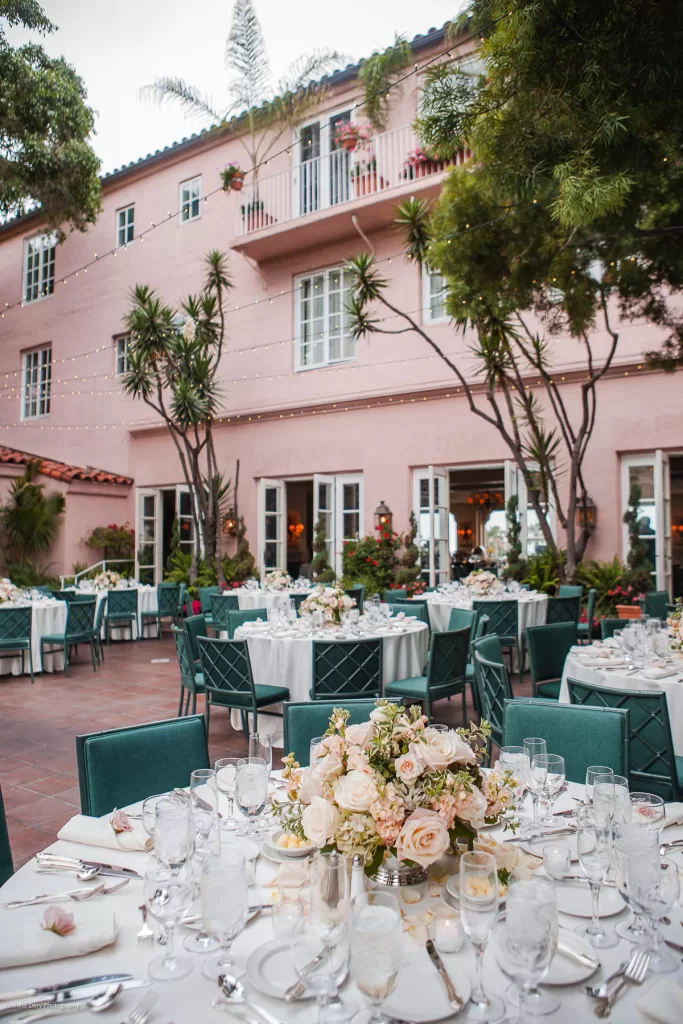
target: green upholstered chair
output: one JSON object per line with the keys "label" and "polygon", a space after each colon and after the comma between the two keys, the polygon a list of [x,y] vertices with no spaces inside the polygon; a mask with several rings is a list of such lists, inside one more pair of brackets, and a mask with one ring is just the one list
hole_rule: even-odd
{"label": "green upholstered chair", "polygon": [[558,596],[562,598],[565,597],[578,597],[581,602],[583,595],[583,585],[564,585],[560,585],[558,591]]}
{"label": "green upholstered chair", "polygon": [[175,625],[180,625],[182,604],[184,592],[184,586],[171,583],[158,583],[157,588],[157,609],[150,611],[144,611],[140,612],[141,623],[143,631],[146,624],[152,622],[156,622],[158,639],[162,637],[162,619],[171,619]]}
{"label": "green upholstered chair", "polygon": [[533,696],[554,699],[558,699],[565,660],[571,647],[577,643],[577,628],[574,622],[560,622],[556,623],[529,627],[525,630],[525,642],[528,654]]}
{"label": "green upholstered chair", "polygon": [[175,788],[189,786],[191,771],[210,767],[204,716],[191,716],[120,728],[76,737],[78,771],[82,814],[100,817],[117,808],[122,808],[153,794],[168,792]]}
{"label": "green upholstered chair", "polygon": [[488,634],[488,616],[479,614],[478,616],[473,612],[467,613],[475,616],[475,622],[474,627],[470,634],[470,647],[468,660],[468,664],[466,670],[466,679],[470,686],[473,704],[474,709],[481,719],[482,714],[482,710],[480,697],[475,675],[473,656],[473,643]]}
{"label": "green upholstered chair", "polygon": [[365,585],[359,584],[354,584],[354,585],[345,590],[346,595],[356,601],[356,606],[361,614],[362,612],[366,589]]}
{"label": "green upholstered chair", "polygon": [[55,592],[54,596],[68,603],[87,601],[94,597],[92,592],[72,590],[59,590]]}
{"label": "green upholstered chair", "polygon": [[360,640],[322,641],[314,640],[312,658],[312,688],[310,692],[311,700],[327,700],[339,697],[351,698],[378,697],[382,694],[382,639],[362,639]]}
{"label": "green upholstered chair", "polygon": [[564,757],[567,780],[579,783],[585,782],[586,769],[597,762],[612,768],[614,774],[629,777],[628,711],[620,709],[586,707],[533,698],[518,698],[505,702],[503,738],[505,745],[522,745],[524,738],[533,736],[547,738],[549,750]]}
{"label": "green upholstered chair", "polygon": [[220,594],[220,587],[216,586],[198,587],[198,594],[200,603],[201,613],[205,618],[206,623],[210,625],[212,622],[212,611],[211,600],[212,596]]}
{"label": "green upholstered chair", "polygon": [[[495,634],[500,642],[501,649],[509,653],[511,672],[513,652],[519,646],[518,609],[518,601],[514,600],[490,601],[481,601],[473,600],[473,610],[478,614],[485,614],[489,617],[488,634]],[[523,671],[524,653],[520,651],[518,659],[519,663],[519,677],[521,682]]]}
{"label": "green upholstered chair", "polygon": [[499,746],[502,745],[504,705],[506,700],[512,699],[512,691],[504,661],[501,642],[496,634],[488,634],[473,643],[473,660],[476,686],[478,691],[482,717],[491,724],[491,740]]}
{"label": "green upholstered chair", "polygon": [[140,635],[138,612],[138,589],[133,589],[119,591],[110,589],[106,599],[106,609],[104,617],[105,632],[107,645],[110,644],[112,626],[130,625],[132,638],[134,624],[136,637],[139,641]]}
{"label": "green upholstered chair", "polygon": [[31,682],[34,683],[34,677],[31,642],[32,638],[32,607],[0,607],[0,653],[21,653],[22,665],[22,674],[25,674],[25,654],[28,653],[28,659]]}
{"label": "green upholstered chair", "polygon": [[[186,628],[173,625],[171,628],[175,643],[181,683],[178,717],[189,712],[190,697],[192,700],[192,714],[196,714],[196,694],[205,692],[204,680],[200,664],[193,660],[191,642]],[[203,618],[201,615],[194,618]]]}
{"label": "green upholstered chair", "polygon": [[271,710],[270,706],[290,700],[288,688],[254,683],[247,642],[243,640],[223,640],[215,638],[198,638],[199,649],[206,696],[206,719],[208,732],[211,708],[216,705],[239,709],[242,713],[242,718],[245,735],[248,736],[247,714],[252,712],[253,732],[258,731],[257,714],[259,708],[268,707],[268,714],[281,717],[281,712]]}
{"label": "green upholstered chair", "polygon": [[199,614],[187,617],[184,621],[183,626],[185,630],[190,648],[190,654],[197,671],[200,669],[199,660],[199,649],[197,639],[201,636],[205,637],[209,635],[207,629],[207,623],[204,614]]}
{"label": "green upholstered chair", "polygon": [[229,627],[228,618],[228,611],[239,611],[239,600],[237,596],[233,594],[210,594],[211,620],[211,624],[215,634],[217,635],[222,632],[227,632]]}
{"label": "green upholstered chair", "polygon": [[234,610],[228,610],[228,631],[229,639],[233,639],[235,631],[247,622],[253,622],[259,619],[265,622],[268,618],[268,613],[267,608],[254,608],[256,609]]}
{"label": "green upholstered chair", "polygon": [[474,638],[475,625],[478,617],[474,611],[460,608],[452,608],[449,619],[448,630],[450,631],[462,629],[467,627],[470,628],[472,638]]}
{"label": "green upholstered chair", "polygon": [[294,607],[298,616],[301,605],[306,599],[308,595],[304,594],[291,594],[289,598]]}
{"label": "green upholstered chair", "polygon": [[107,602],[104,597],[98,600],[94,623],[95,641],[95,645],[98,664],[104,662],[104,650],[102,637],[104,618],[107,607]]}
{"label": "green upholstered chair", "polygon": [[567,623],[567,622],[577,624],[580,616],[580,597],[577,595],[573,596],[568,596],[548,597],[547,606],[546,624]]}
{"label": "green upholstered chair", "polygon": [[463,726],[466,724],[466,671],[470,637],[470,628],[466,627],[460,630],[435,632],[431,635],[429,656],[425,675],[397,680],[385,685],[384,692],[387,697],[415,700],[423,703],[427,717],[430,722],[432,705],[435,701],[460,694],[461,698]]}
{"label": "green upholstered chair", "polygon": [[395,589],[384,590],[382,600],[387,603],[392,603],[398,600],[407,600],[408,597],[406,588],[397,588]]}
{"label": "green upholstered chair", "polygon": [[629,713],[630,789],[636,792],[649,792],[659,795],[666,801],[679,801],[683,792],[683,757],[675,757],[666,694],[661,691],[622,690],[587,684],[568,678],[569,702],[577,705],[626,709]]}
{"label": "green upholstered chair", "polygon": [[613,637],[615,631],[625,628],[628,624],[628,620],[616,618],[604,618],[600,620],[600,629],[601,639],[604,640]]}
{"label": "green upholstered chair", "polygon": [[407,600],[405,601],[398,601],[388,604],[392,611],[393,616],[403,613],[406,616],[410,616],[416,618],[418,622],[423,622],[430,628],[429,608],[426,601],[419,601]]}
{"label": "green upholstered chair", "polygon": [[667,618],[670,599],[668,591],[655,591],[644,594],[643,608],[646,616],[650,618],[657,618],[663,620]]}
{"label": "green upholstered chair", "polygon": [[284,749],[285,754],[292,753],[301,766],[308,766],[310,757],[310,743],[313,738],[323,735],[327,730],[330,718],[334,709],[340,707],[350,712],[348,724],[360,724],[367,721],[376,704],[375,699],[351,699],[345,698],[341,701],[289,702],[283,703]]}
{"label": "green upholstered chair", "polygon": [[0,789],[0,887],[13,875],[13,863],[2,794]]}
{"label": "green upholstered chair", "polygon": [[586,607],[586,622],[579,622],[577,625],[579,641],[586,640],[590,643],[593,638],[593,622],[595,614],[595,608],[597,597],[597,592],[595,588],[589,588]]}
{"label": "green upholstered chair", "polygon": [[[81,643],[90,645],[93,670],[97,670],[97,642],[95,632],[95,620],[97,600],[95,596],[91,596],[86,600],[67,602],[65,630],[63,634],[44,634],[40,639],[41,663],[45,653],[45,647],[61,647],[64,653],[64,669],[67,676],[71,657],[71,649]],[[47,653],[55,653],[54,650]]]}

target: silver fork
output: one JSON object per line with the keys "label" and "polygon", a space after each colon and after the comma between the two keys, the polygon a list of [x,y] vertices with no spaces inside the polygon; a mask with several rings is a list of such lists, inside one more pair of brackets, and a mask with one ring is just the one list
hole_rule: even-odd
{"label": "silver fork", "polygon": [[157,993],[149,991],[121,1024],[145,1024],[154,1005],[159,997]]}
{"label": "silver fork", "polygon": [[147,922],[147,907],[144,903],[137,908],[142,912],[143,923],[142,927],[136,935],[137,941],[141,943],[152,943],[154,939],[154,932]]}
{"label": "silver fork", "polygon": [[644,951],[636,951],[633,955],[625,972],[615,987],[604,1000],[601,1000],[594,1010],[595,1014],[604,1019],[610,1015],[612,1006],[622,989],[629,981],[639,985],[644,981],[649,965],[649,955]]}

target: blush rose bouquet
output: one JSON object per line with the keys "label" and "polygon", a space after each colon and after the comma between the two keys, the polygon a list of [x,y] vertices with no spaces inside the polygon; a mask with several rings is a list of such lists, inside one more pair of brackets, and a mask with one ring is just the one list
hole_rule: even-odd
{"label": "blush rose bouquet", "polygon": [[264,576],[264,590],[281,591],[290,587],[292,582],[291,577],[288,573],[278,570],[271,570]]}
{"label": "blush rose bouquet", "polygon": [[341,623],[341,613],[347,611],[356,606],[356,601],[347,595],[344,590],[338,587],[332,587],[318,586],[301,604],[299,611],[301,615],[311,614],[315,611],[322,611],[324,620],[328,622]]}
{"label": "blush rose bouquet", "polygon": [[105,570],[97,575],[92,582],[96,590],[105,590],[114,589],[121,583],[121,575],[115,571],[109,570]]}
{"label": "blush rose bouquet", "polygon": [[475,570],[462,580],[460,585],[465,587],[471,592],[474,597],[486,596],[494,592],[502,591],[503,587],[501,582],[495,574],[489,571],[483,570]]}
{"label": "blush rose bouquet", "polygon": [[515,793],[519,784],[510,771],[481,772],[482,751],[491,729],[486,722],[463,729],[443,731],[430,728],[419,706],[407,708],[381,698],[365,723],[348,725],[349,710],[334,708],[326,734],[312,753],[316,762],[303,770],[291,753],[284,760],[288,799],[276,808],[285,831],[325,851],[334,849],[347,856],[362,855],[367,874],[375,874],[387,852],[409,866],[429,867],[462,840],[471,847],[483,825],[502,823],[514,830]]}

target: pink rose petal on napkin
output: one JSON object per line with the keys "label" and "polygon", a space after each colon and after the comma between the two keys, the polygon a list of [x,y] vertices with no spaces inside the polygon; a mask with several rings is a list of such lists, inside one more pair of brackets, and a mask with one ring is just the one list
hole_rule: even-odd
{"label": "pink rose petal on napkin", "polygon": [[53,905],[46,908],[41,919],[41,928],[47,931],[51,931],[60,936],[64,937],[72,933],[76,927],[73,915],[57,905]]}
{"label": "pink rose petal on napkin", "polygon": [[133,827],[124,811],[120,810],[115,810],[110,821],[112,827],[115,833],[129,832],[133,830]]}

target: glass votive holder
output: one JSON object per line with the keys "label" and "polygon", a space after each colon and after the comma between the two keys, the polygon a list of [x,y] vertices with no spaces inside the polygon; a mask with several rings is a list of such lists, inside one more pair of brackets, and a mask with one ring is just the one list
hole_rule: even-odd
{"label": "glass votive holder", "polygon": [[432,920],[433,940],[437,950],[443,953],[456,953],[462,948],[464,941],[464,934],[459,914],[454,910],[444,907],[438,907],[435,912]]}
{"label": "glass votive holder", "polygon": [[566,844],[558,843],[548,845],[544,848],[543,855],[544,870],[547,876],[554,880],[558,880],[570,873],[571,865],[571,848]]}
{"label": "glass votive holder", "polygon": [[291,938],[303,918],[304,913],[302,904],[297,901],[285,899],[274,904],[271,910],[273,931],[276,938],[281,939]]}

